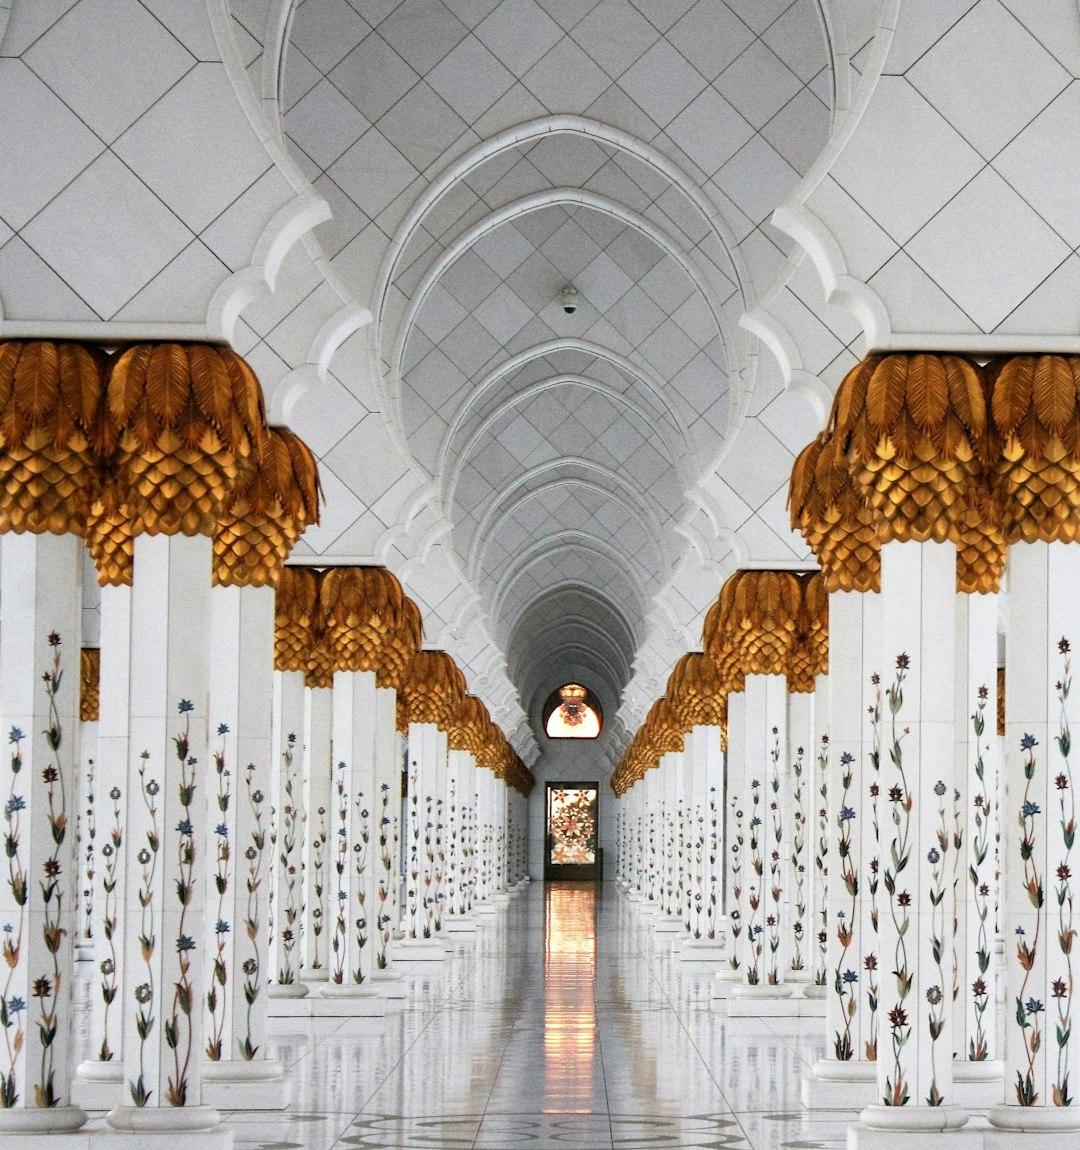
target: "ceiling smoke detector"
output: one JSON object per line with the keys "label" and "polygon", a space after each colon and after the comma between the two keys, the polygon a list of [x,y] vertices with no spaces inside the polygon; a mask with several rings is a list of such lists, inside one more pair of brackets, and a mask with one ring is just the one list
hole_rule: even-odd
{"label": "ceiling smoke detector", "polygon": [[579,294],[576,288],[572,285],[567,285],[562,290],[560,294],[560,303],[565,314],[570,315],[574,314],[578,307]]}

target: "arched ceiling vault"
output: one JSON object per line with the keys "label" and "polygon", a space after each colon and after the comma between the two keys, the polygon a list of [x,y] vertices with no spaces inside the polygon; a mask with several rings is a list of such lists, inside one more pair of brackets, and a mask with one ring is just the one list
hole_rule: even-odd
{"label": "arched ceiling vault", "polygon": [[[826,140],[834,84],[817,0],[352,0],[302,0],[292,22],[281,83],[285,132],[295,159],[336,212],[336,229],[322,229],[335,269],[375,317],[370,340],[372,386],[449,527],[449,553],[479,604],[523,705],[531,711],[576,666],[613,713],[650,631],[654,609],[691,545],[694,499],[749,411],[754,364],[740,320],[787,251],[766,221]],[[569,284],[578,292],[574,313],[564,312],[560,292]]]}

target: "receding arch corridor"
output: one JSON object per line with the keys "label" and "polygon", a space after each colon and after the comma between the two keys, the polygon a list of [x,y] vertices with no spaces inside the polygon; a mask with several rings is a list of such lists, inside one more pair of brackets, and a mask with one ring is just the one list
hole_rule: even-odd
{"label": "receding arch corridor", "polygon": [[[422,1150],[549,1150],[630,1150],[729,1147],[842,1147],[854,1111],[802,1111],[798,1103],[800,1077],[826,1050],[820,1020],[732,1020],[710,1009],[710,975],[689,973],[656,946],[648,929],[611,884],[534,883],[442,964],[412,964],[406,1000],[383,1020],[273,1021],[273,1053],[288,1065],[294,1081],[294,1104],[283,1113],[237,1112],[226,1115],[241,1150],[342,1150],[347,1147]],[[87,995],[91,963],[80,964],[80,992]]]}

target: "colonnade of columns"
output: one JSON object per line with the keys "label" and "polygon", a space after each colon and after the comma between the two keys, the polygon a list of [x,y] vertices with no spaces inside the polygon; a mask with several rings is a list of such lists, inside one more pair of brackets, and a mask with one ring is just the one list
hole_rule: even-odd
{"label": "colonnade of columns", "polygon": [[[0,706],[10,747],[1,771],[6,872],[0,885],[0,1139],[75,1144],[87,1118],[79,1103],[113,1107],[93,1143],[230,1144],[217,1109],[287,1106],[290,1085],[282,1067],[267,1056],[267,1017],[302,1010],[314,983],[329,1014],[336,996],[366,996],[393,980],[392,945],[400,924],[402,813],[405,759],[425,743],[421,713],[429,690],[444,702],[436,734],[456,757],[451,774],[445,749],[421,801],[432,808],[433,864],[425,879],[432,937],[443,935],[446,871],[453,866],[457,918],[524,878],[524,800],[533,779],[455,668],[434,683],[422,666],[445,655],[420,651],[420,614],[390,573],[375,568],[285,569],[284,560],[306,526],[318,520],[319,480],[311,451],[286,428],[267,428],[259,381],[229,349],[195,344],[138,344],[110,357],[92,346],[38,342],[0,344],[0,604]],[[76,949],[93,960],[89,1060],[73,1068],[72,987]],[[100,647],[82,652],[83,567],[88,550],[100,581]],[[418,684],[408,698],[418,721],[399,705],[416,663]]]}
{"label": "colonnade of columns", "polygon": [[[721,857],[726,859],[727,961],[728,1009],[769,1013],[794,980],[810,978],[824,993],[828,1054],[803,1082],[806,1105],[863,1105],[849,1145],[921,1145],[937,1137],[974,1146],[1012,1145],[1018,1131],[1046,1146],[1072,1143],[1080,1118],[1074,1099],[1079,1043],[1073,1032],[1075,813],[1071,764],[1072,652],[1080,626],[1075,539],[1080,522],[1080,364],[1060,356],[1019,356],[983,366],[948,354],[872,356],[850,372],[838,391],[828,425],[795,462],[790,495],[792,518],[821,563],[821,573],[738,572],[725,584],[702,637],[728,702]],[[664,743],[646,721],[616,773],[619,877],[635,898],[662,908],[660,876],[697,865],[693,841],[667,836],[651,814],[666,761],[653,749]],[[1003,739],[996,732],[1000,616],[1007,673]],[[970,1106],[990,1106],[990,1129],[967,1125]],[[806,662],[814,625],[822,658]]]}

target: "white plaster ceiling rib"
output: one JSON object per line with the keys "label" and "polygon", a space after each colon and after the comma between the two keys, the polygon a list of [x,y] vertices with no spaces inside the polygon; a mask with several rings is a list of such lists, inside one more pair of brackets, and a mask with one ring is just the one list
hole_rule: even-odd
{"label": "white plaster ceiling rib", "polygon": [[668,421],[654,411],[650,412],[632,397],[615,389],[605,382],[580,375],[563,374],[530,384],[524,389],[511,395],[489,411],[471,432],[464,444],[455,452],[451,444],[447,444],[447,457],[453,451],[454,461],[445,471],[439,471],[445,477],[442,496],[445,507],[452,505],[456,486],[462,469],[472,456],[478,443],[491,426],[511,411],[527,404],[538,395],[568,385],[584,388],[601,394],[614,405],[623,407],[639,421],[654,428],[663,441],[668,459],[685,487],[689,479],[686,475],[686,460],[690,447],[686,433],[677,426],[669,430]]}
{"label": "white plaster ceiling rib", "polygon": [[[516,556],[515,562],[502,572],[495,584],[493,610],[509,630],[512,630],[521,612],[504,611],[504,604],[517,581],[539,562],[554,562],[565,553],[587,557],[591,561],[593,570],[597,574],[601,573],[600,563],[606,561],[628,581],[637,597],[635,614],[643,619],[645,606],[649,598],[645,582],[649,576],[637,569],[637,564],[627,564],[625,556],[605,541],[580,531],[561,531],[539,539]],[[602,593],[606,584],[593,585]]]}
{"label": "white plaster ceiling rib", "polygon": [[559,188],[520,199],[487,216],[454,242],[426,273],[418,288],[410,298],[391,353],[395,411],[400,421],[402,408],[401,384],[403,380],[405,347],[414,324],[428,294],[454,263],[487,235],[503,224],[515,221],[521,217],[547,208],[567,205],[588,208],[614,218],[636,229],[674,259],[694,284],[707,303],[726,351],[726,357],[731,363],[732,332],[725,339],[726,317],[710,283],[695,260],[670,236],[646,218],[606,197],[574,188]]}
{"label": "white plaster ceiling rib", "polygon": [[730,258],[736,284],[741,286],[749,280],[735,239],[719,211],[697,185],[666,156],[642,140],[610,125],[578,116],[561,115],[531,121],[493,136],[453,163],[431,184],[413,206],[399,228],[385,255],[372,301],[379,342],[385,344],[384,317],[387,298],[397,262],[415,229],[421,226],[424,217],[452,188],[490,160],[511,149],[519,148],[522,144],[564,133],[580,135],[634,156],[679,190],[700,214]]}
{"label": "white plaster ceiling rib", "polygon": [[[478,582],[483,578],[485,567],[485,554],[491,542],[498,541],[500,531],[515,522],[523,508],[529,501],[539,499],[554,490],[564,488],[574,492],[578,490],[587,490],[618,506],[631,518],[650,514],[648,508],[618,492],[614,492],[599,484],[585,482],[577,478],[558,478],[540,487],[529,490],[502,510],[483,534],[478,530],[474,538],[474,544],[467,568],[469,581]],[[659,539],[649,536],[648,542],[656,552],[657,568],[661,570],[666,554]],[[558,533],[545,537],[555,539],[559,538]],[[629,561],[636,563],[636,556]]]}
{"label": "white plaster ceiling rib", "polygon": [[621,654],[608,643],[602,631],[587,621],[578,619],[572,621],[546,645],[537,649],[527,665],[519,665],[512,668],[519,678],[521,692],[525,698],[539,699],[542,704],[554,689],[568,681],[572,681],[586,668],[588,672],[584,685],[598,695],[616,704],[623,685],[629,678],[630,670],[625,664]]}
{"label": "white plaster ceiling rib", "polygon": [[[564,458],[543,464],[522,474],[495,496],[486,509],[475,532],[475,544],[469,556],[468,569],[469,579],[476,577],[482,569],[484,548],[508,514],[512,514],[525,500],[537,492],[575,483],[579,478],[563,474],[564,469],[572,467],[585,474],[598,477],[591,487],[632,510],[646,530],[646,534],[661,555],[669,554],[669,549],[663,546],[664,531],[656,512],[650,504],[647,493],[622,474],[589,460],[580,458]],[[541,487],[534,489],[528,486],[536,480],[547,476]]]}
{"label": "white plaster ceiling rib", "polygon": [[[548,623],[560,626],[582,623],[601,632],[612,649],[619,657],[613,662],[629,673],[633,661],[625,653],[634,650],[637,641],[631,624],[619,605],[592,588],[581,584],[568,585],[546,590],[529,604],[518,620],[517,627],[534,629],[543,636]],[[507,662],[508,671],[518,672],[531,661],[526,645],[517,644]],[[545,627],[533,628],[532,616],[543,617]]]}

